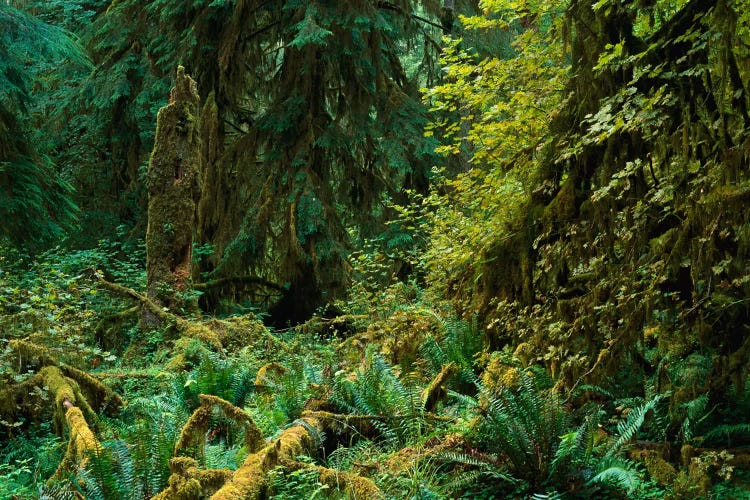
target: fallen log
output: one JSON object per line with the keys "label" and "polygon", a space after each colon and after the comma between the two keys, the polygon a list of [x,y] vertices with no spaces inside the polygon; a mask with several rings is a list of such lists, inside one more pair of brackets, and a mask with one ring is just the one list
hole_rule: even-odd
{"label": "fallen log", "polygon": [[97,454],[101,453],[102,448],[99,442],[90,428],[79,407],[73,406],[72,402],[65,400],[64,405],[68,407],[65,416],[65,420],[69,429],[70,434],[66,453],[53,476],[52,479],[61,479],[69,472],[73,471],[77,468],[84,468],[88,462],[92,454]]}
{"label": "fallen log", "polygon": [[152,498],[152,500],[182,500],[206,498],[214,493],[227,481],[232,477],[233,471],[229,469],[198,469],[196,459],[188,457],[176,457],[171,459],[169,465],[171,473],[169,480],[169,486],[164,490]]}

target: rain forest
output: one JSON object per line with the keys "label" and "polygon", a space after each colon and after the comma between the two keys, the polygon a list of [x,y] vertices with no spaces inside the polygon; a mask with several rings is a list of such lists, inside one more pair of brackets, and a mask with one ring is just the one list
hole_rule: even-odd
{"label": "rain forest", "polygon": [[750,15],[750,0],[1,0],[0,5],[0,500],[45,499],[157,500],[240,499],[750,499]]}

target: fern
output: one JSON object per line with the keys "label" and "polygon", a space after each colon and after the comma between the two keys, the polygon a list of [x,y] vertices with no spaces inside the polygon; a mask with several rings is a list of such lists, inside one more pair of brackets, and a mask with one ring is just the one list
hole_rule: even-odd
{"label": "fern", "polygon": [[516,390],[505,390],[496,396],[490,396],[487,411],[479,430],[482,441],[489,443],[490,451],[504,454],[508,457],[511,469],[517,477],[522,477],[532,482],[547,479],[561,435],[565,434],[568,423],[568,416],[558,398],[552,394],[545,394],[537,390],[531,377],[522,374],[522,385]]}
{"label": "fern", "polygon": [[474,492],[477,487],[488,488],[496,494],[505,489],[513,489],[517,491],[525,489],[524,481],[514,476],[497,456],[488,454],[455,452],[443,452],[436,455],[435,459],[450,465],[458,472],[443,486],[446,490],[456,493]]}
{"label": "fern", "polygon": [[439,341],[430,335],[420,347],[420,351],[434,373],[438,373],[443,366],[451,362],[455,363],[460,368],[459,377],[460,381],[466,384],[474,384],[478,382],[474,369],[475,356],[483,349],[483,342],[482,333],[478,325],[476,317],[471,324],[457,319],[442,320],[445,333]]}
{"label": "fern", "polygon": [[[372,348],[368,348],[365,357],[364,367],[358,370],[354,379],[340,378],[335,381],[332,399],[347,413],[378,416],[387,415],[388,419],[373,421],[373,425],[379,432],[383,443],[392,446],[405,443],[411,438],[420,434],[425,424],[423,419],[419,417],[422,405],[419,385],[410,380],[402,380],[393,372],[393,368]],[[402,415],[406,418],[397,418]]]}
{"label": "fern", "polygon": [[136,475],[136,466],[128,445],[123,440],[113,440],[102,443],[103,447],[101,452],[91,456],[85,468],[79,470],[77,480],[73,483],[78,485],[86,498],[106,500],[143,498],[143,488],[139,479]]}
{"label": "fern", "polygon": [[633,463],[627,460],[610,458],[607,462],[605,468],[590,479],[589,484],[609,484],[625,490],[630,493],[636,490],[643,482],[642,476]]}
{"label": "fern", "polygon": [[328,466],[340,470],[350,470],[353,464],[362,458],[370,458],[376,455],[381,451],[375,442],[363,439],[356,442],[349,447],[339,447],[328,455],[327,460]]}
{"label": "fern", "polygon": [[709,442],[717,441],[720,439],[725,441],[725,446],[729,447],[731,443],[730,437],[739,435],[744,436],[750,436],[750,423],[743,423],[739,424],[725,424],[719,425],[706,432],[703,436],[704,443]]}
{"label": "fern", "polygon": [[[145,495],[153,496],[164,488],[170,475],[169,463],[183,424],[187,420],[189,413],[181,402],[178,395],[163,395],[158,397],[146,398],[137,398],[130,403],[127,410],[135,420],[135,424],[128,427],[123,434],[127,440],[133,444],[129,450],[135,463],[134,473],[139,478]],[[125,418],[131,417],[126,413]]]}
{"label": "fern", "polygon": [[607,458],[619,452],[624,445],[633,438],[640,429],[644,422],[648,412],[654,410],[657,404],[663,399],[664,395],[658,395],[649,401],[635,408],[627,415],[626,419],[619,422],[617,426],[618,436],[609,448],[606,454]]}
{"label": "fern", "polygon": [[689,442],[696,436],[696,428],[708,418],[715,408],[707,411],[708,401],[708,395],[704,394],[690,401],[683,403],[680,407],[684,416],[680,431],[683,442]]}
{"label": "fern", "polygon": [[599,420],[599,411],[586,416],[583,423],[574,431],[560,436],[560,441],[551,464],[551,472],[554,473],[569,467],[585,467],[592,459],[594,448],[593,444],[594,432]]}

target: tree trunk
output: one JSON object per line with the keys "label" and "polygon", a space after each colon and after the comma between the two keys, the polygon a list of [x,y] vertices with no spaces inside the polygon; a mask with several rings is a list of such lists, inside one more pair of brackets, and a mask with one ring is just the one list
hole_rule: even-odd
{"label": "tree trunk", "polygon": [[[157,128],[154,148],[150,160],[148,174],[148,225],[146,241],[147,253],[147,295],[152,301],[175,312],[184,307],[186,302],[184,294],[190,287],[192,244],[196,206],[200,196],[200,175],[201,153],[199,102],[196,83],[185,72],[181,65],[177,72],[175,87],[171,90],[169,104],[159,110],[157,121]],[[159,326],[159,318],[145,307],[141,323],[146,327]]]}

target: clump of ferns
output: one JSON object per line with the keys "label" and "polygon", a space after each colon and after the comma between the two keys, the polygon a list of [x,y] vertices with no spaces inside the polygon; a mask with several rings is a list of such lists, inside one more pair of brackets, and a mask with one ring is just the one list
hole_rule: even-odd
{"label": "clump of ferns", "polygon": [[155,494],[148,491],[143,477],[139,474],[136,459],[132,453],[132,445],[127,444],[124,440],[118,439],[102,442],[102,447],[95,453],[90,453],[84,466],[68,474],[67,478],[59,481],[49,482],[39,489],[39,498],[43,500],[77,499],[82,498],[93,500],[124,500],[140,498],[148,498]]}
{"label": "clump of ferns", "polygon": [[302,414],[308,401],[320,396],[321,388],[324,381],[323,370],[314,359],[305,359],[293,356],[282,365],[278,365],[278,369],[273,376],[264,378],[262,385],[255,387],[256,391],[249,395],[247,401],[243,407],[249,413],[264,435],[269,436],[273,435],[288,423],[298,419]]}
{"label": "clump of ferns", "polygon": [[573,417],[555,392],[539,390],[532,377],[521,371],[518,387],[504,389],[494,394],[479,384],[479,398],[460,396],[464,403],[473,406],[475,418],[467,437],[469,447],[468,451],[457,453],[440,453],[439,458],[459,473],[446,485],[449,490],[462,491],[490,482],[510,494],[530,495],[559,491],[581,495],[602,494],[602,490],[618,490],[633,491],[643,483],[643,475],[634,463],[622,457],[621,452],[642,426],[648,413],[653,410],[663,397],[658,396],[635,408],[617,426],[617,433],[609,439],[600,429],[601,409],[596,408],[585,413],[577,426],[573,426]]}
{"label": "clump of ferns", "polygon": [[332,393],[329,399],[345,413],[372,416],[372,425],[378,432],[382,445],[396,447],[419,437],[423,432],[426,423],[423,414],[420,388],[416,378],[409,376],[400,378],[395,367],[391,366],[376,350],[373,345],[366,350],[364,361],[354,375],[347,375],[342,372],[335,377]]}
{"label": "clump of ferns", "polygon": [[116,430],[115,434],[127,443],[129,453],[134,461],[136,474],[140,479],[145,494],[151,496],[163,490],[170,475],[169,460],[173,457],[174,447],[179,438],[182,427],[189,417],[190,413],[179,396],[174,393],[148,397],[144,397],[133,399],[123,411],[122,421],[127,423]]}
{"label": "clump of ferns", "polygon": [[178,374],[173,381],[173,391],[181,403],[188,411],[192,411],[200,405],[199,394],[215,395],[222,398],[241,408],[247,403],[251,394],[255,389],[255,374],[253,368],[235,359],[223,358],[219,353],[207,352],[202,355],[199,363],[191,371]]}
{"label": "clump of ferns", "polygon": [[439,339],[429,335],[419,348],[430,372],[437,374],[447,364],[452,362],[459,367],[456,384],[460,392],[474,392],[474,384],[478,381],[474,369],[476,357],[482,352],[484,345],[483,335],[476,318],[470,323],[455,318],[441,319],[443,326],[443,334]]}
{"label": "clump of ferns", "polygon": [[148,478],[138,473],[144,473],[136,465],[136,460],[132,452],[132,447],[123,440],[119,439],[103,442],[101,451],[92,455],[84,467],[79,470],[76,478],[72,483],[84,498],[94,500],[120,500],[142,498],[156,494],[148,491]]}

